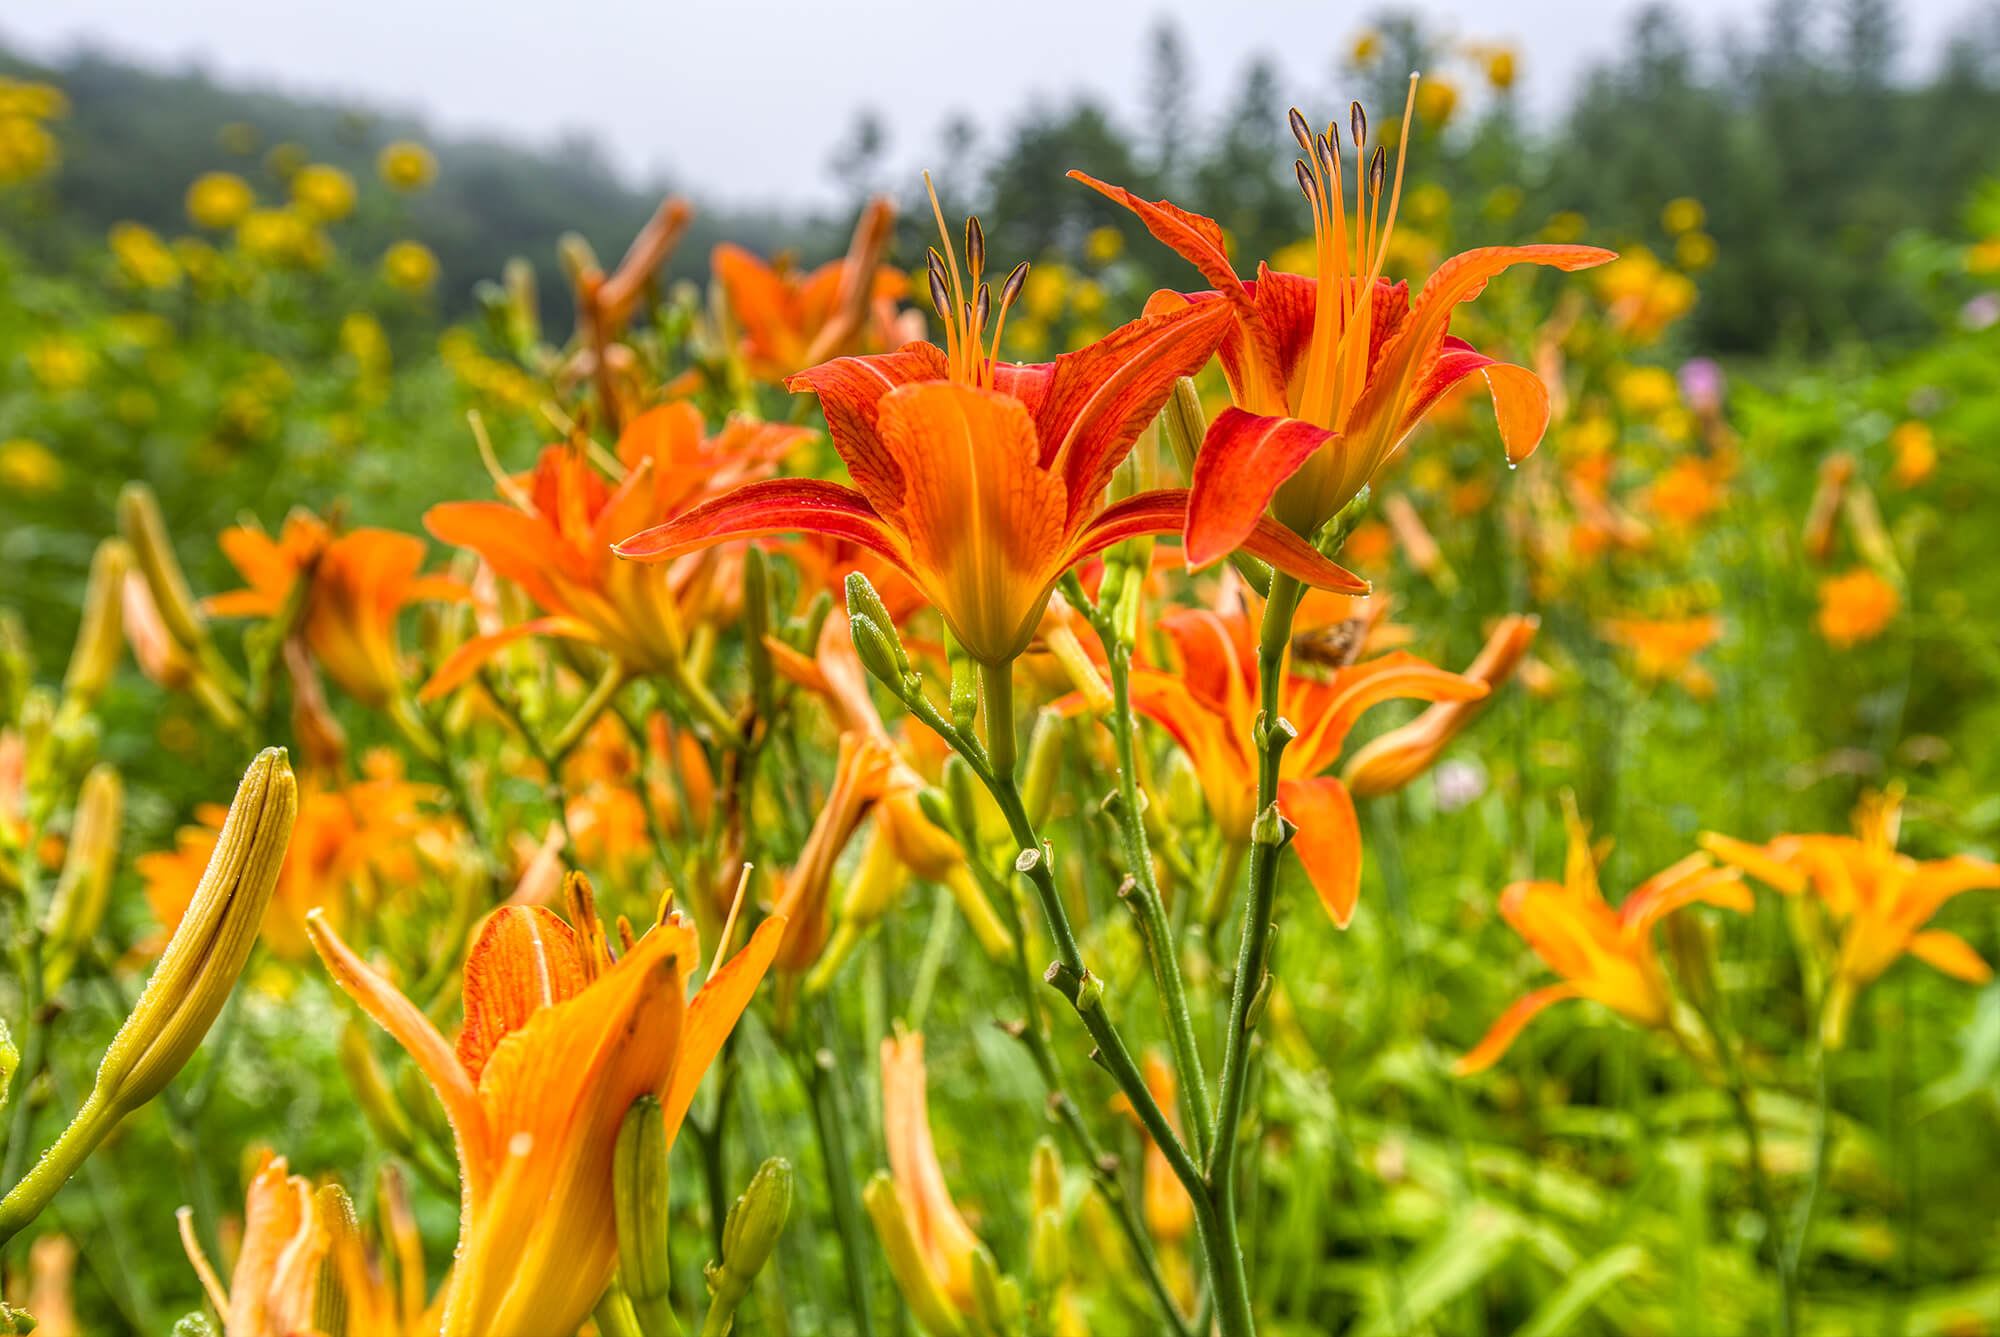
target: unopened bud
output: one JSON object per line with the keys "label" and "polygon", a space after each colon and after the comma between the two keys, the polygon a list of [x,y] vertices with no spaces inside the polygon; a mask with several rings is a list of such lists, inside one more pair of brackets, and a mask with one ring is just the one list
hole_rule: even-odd
{"label": "unopened bud", "polygon": [[967,1328],[945,1291],[938,1277],[931,1271],[923,1245],[918,1240],[904,1204],[888,1172],[877,1172],[863,1190],[862,1198],[884,1252],[893,1279],[917,1323],[932,1337],[963,1337]]}
{"label": "unopened bud", "polygon": [[668,1148],[663,1109],[660,1100],[649,1094],[635,1099],[622,1122],[615,1145],[613,1167],[614,1202],[620,1278],[641,1320],[653,1307],[665,1304],[671,1287]]}
{"label": "unopened bud", "polygon": [[1206,432],[1206,419],[1194,381],[1183,376],[1175,381],[1172,394],[1163,408],[1160,419],[1162,435],[1180,467],[1183,479],[1191,480],[1195,458]]}
{"label": "unopened bud", "polygon": [[[977,665],[960,651],[952,656],[949,701],[949,714],[952,725],[961,734],[970,734],[979,711],[980,687]],[[1011,664],[995,670],[1011,672]],[[1012,729],[1012,720],[1006,722],[1005,727]]]}
{"label": "unopened bud", "polygon": [[1001,1273],[990,1252],[982,1244],[973,1250],[971,1256],[971,1274],[975,1318],[985,1329],[995,1332],[1007,1332],[1015,1329],[1022,1306],[1019,1286],[1013,1279]]}
{"label": "unopened bud", "polygon": [[148,485],[133,480],[122,488],[117,505],[121,532],[146,583],[158,613],[171,635],[184,647],[199,647],[206,640],[206,625],[189,588],[169,536],[155,495]]}
{"label": "unopened bud", "polygon": [[337,1046],[337,1056],[347,1083],[347,1093],[379,1140],[391,1151],[406,1156],[414,1153],[414,1131],[402,1104],[397,1098],[389,1078],[371,1046],[368,1030],[351,1017],[343,1027]]}
{"label": "unopened bud", "polygon": [[1067,1231],[1063,1211],[1063,1172],[1060,1154],[1051,1138],[1044,1137],[1036,1143],[1030,1162],[1031,1225],[1029,1251],[1029,1276],[1035,1291],[1042,1296],[1050,1295],[1061,1283],[1068,1271]]}
{"label": "unopened bud", "polygon": [[539,292],[532,265],[524,259],[517,257],[509,259],[503,269],[503,280],[514,324],[513,336],[521,346],[530,345],[541,337],[539,306]]}
{"label": "unopened bud", "polygon": [[860,571],[849,572],[845,583],[846,605],[850,618],[865,618],[880,631],[892,655],[895,666],[894,681],[898,682],[914,670],[895,629],[895,622],[873,586]]}
{"label": "unopened bud", "polygon": [[1022,801],[1032,823],[1039,827],[1047,821],[1053,808],[1061,776],[1064,748],[1063,720],[1057,710],[1045,708],[1038,712],[1030,735],[1026,764],[1021,787]]}
{"label": "unopened bud", "polygon": [[854,616],[849,619],[850,632],[858,657],[870,674],[902,698],[907,692],[906,680],[898,668],[895,641],[878,624],[864,617]]}
{"label": "unopened bud", "polygon": [[118,857],[123,809],[123,785],[115,768],[101,762],[87,774],[81,786],[61,873],[49,903],[43,925],[46,951],[45,988],[51,993],[60,988],[83,948],[95,935],[106,910],[111,883]]}
{"label": "unopened bud", "polygon": [[135,1006],[106,1051],[90,1095],[57,1142],[0,1204],[0,1246],[33,1219],[121,1117],[151,1100],[179,1072],[207,1032],[233,988],[255,942],[286,853],[298,806],[297,786],[282,748],[262,751],[244,775],[201,880]]}
{"label": "unopened bud", "polygon": [[557,241],[557,255],[560,268],[573,289],[587,277],[595,277],[601,280],[602,274],[601,266],[593,247],[580,233],[566,231]]}
{"label": "unopened bud", "polygon": [[723,1231],[721,1264],[711,1270],[710,1281],[715,1290],[717,1303],[725,1303],[733,1310],[770,1257],[785,1226],[791,1205],[793,1189],[793,1171],[787,1159],[772,1156],[761,1165],[743,1194],[737,1198],[727,1217]]}
{"label": "unopened bud", "polygon": [[191,1312],[180,1318],[171,1329],[170,1337],[217,1337],[215,1328],[205,1313],[199,1312]]}
{"label": "unopened bud", "polygon": [[362,1248],[357,1216],[351,1198],[338,1183],[326,1183],[313,1193],[313,1216],[327,1241],[313,1296],[313,1333],[342,1334],[348,1332],[349,1302],[346,1278],[340,1265],[342,1259],[355,1257]]}
{"label": "unopened bud", "polygon": [[975,775],[968,764],[954,752],[946,758],[943,769],[944,790],[949,797],[952,816],[958,830],[969,838],[978,831],[978,800]]}
{"label": "unopened bud", "polygon": [[133,565],[132,549],[121,539],[112,538],[101,542],[94,553],[83,602],[83,615],[63,683],[64,697],[84,709],[95,705],[116,668],[122,649],[122,596],[125,578]]}

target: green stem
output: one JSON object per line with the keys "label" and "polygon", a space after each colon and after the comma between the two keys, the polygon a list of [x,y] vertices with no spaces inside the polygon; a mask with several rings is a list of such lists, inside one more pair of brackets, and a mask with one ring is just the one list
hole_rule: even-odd
{"label": "green stem", "polygon": [[1011,781],[1014,775],[1017,755],[1013,701],[1013,663],[1009,661],[997,665],[980,663],[979,669],[987,751],[993,774]]}
{"label": "green stem", "polygon": [[1211,1115],[1207,1085],[1171,928],[1157,881],[1137,783],[1136,720],[1130,701],[1131,645],[1114,638],[1110,643],[1109,658],[1114,700],[1113,725],[1117,748],[1118,822],[1124,837],[1126,858],[1136,887],[1136,911],[1158,994],[1166,1014],[1180,1090],[1186,1103],[1196,1157],[1207,1157]]}
{"label": "green stem", "polygon": [[580,744],[590,727],[611,704],[629,679],[623,667],[614,661],[608,665],[589,693],[550,743],[549,750],[559,761],[564,759]]}
{"label": "green stem", "polygon": [[[1260,712],[1255,730],[1259,761],[1257,810],[1259,830],[1251,848],[1250,886],[1233,989],[1214,1133],[1210,1141],[1206,1190],[1222,1235],[1221,1246],[1241,1288],[1247,1289],[1237,1232],[1236,1151],[1247,1086],[1252,1006],[1264,989],[1269,954],[1277,869],[1284,842],[1281,830],[1274,838],[1264,838],[1265,815],[1274,813],[1282,752],[1293,734],[1280,717],[1282,677],[1292,618],[1302,593],[1299,581],[1281,572],[1274,572],[1258,649]],[[1218,1323],[1226,1337],[1246,1337],[1255,1330],[1247,1305],[1239,1312],[1231,1312],[1224,1294],[1218,1293]]]}
{"label": "green stem", "polygon": [[[817,1140],[825,1166],[828,1192],[841,1246],[844,1279],[858,1337],[874,1337],[871,1294],[866,1265],[867,1234],[862,1221],[843,1120],[830,1066],[821,1062],[819,1053],[802,1055]],[[822,1040],[831,1040],[832,1024],[823,1004],[819,1011]]]}

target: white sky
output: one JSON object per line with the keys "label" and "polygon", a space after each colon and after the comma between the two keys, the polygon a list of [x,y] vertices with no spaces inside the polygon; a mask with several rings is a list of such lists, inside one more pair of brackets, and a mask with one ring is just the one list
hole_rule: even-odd
{"label": "white sky", "polygon": [[[1219,108],[1253,53],[1275,54],[1288,91],[1314,102],[1339,98],[1335,64],[1375,5],[1336,6],[1293,0],[1173,0],[1007,0],[975,7],[897,0],[842,5],[779,0],[700,2],[489,0],[11,0],[0,5],[0,40],[49,56],[85,40],[156,67],[198,62],[221,78],[416,111],[442,132],[492,131],[541,144],[566,129],[590,131],[634,178],[669,170],[684,184],[733,203],[811,203],[834,190],[826,165],[861,105],[876,107],[892,128],[891,161],[899,170],[937,164],[939,128],[960,110],[991,134],[1034,98],[1090,88],[1127,115],[1137,108],[1144,84],[1146,36],[1163,14],[1175,18],[1194,57],[1194,101],[1203,114]],[[1506,39],[1518,48],[1531,107],[1554,107],[1582,69],[1620,44],[1640,0],[1407,0],[1463,39]],[[1978,0],[1903,0],[1905,64],[1926,67]],[[1761,22],[1762,0],[1679,0],[1700,33]]]}

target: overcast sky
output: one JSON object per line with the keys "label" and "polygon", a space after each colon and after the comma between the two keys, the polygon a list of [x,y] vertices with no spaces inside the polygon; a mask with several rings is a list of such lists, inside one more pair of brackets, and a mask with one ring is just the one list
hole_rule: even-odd
{"label": "overcast sky", "polygon": [[[633,178],[666,173],[708,195],[736,202],[817,202],[834,189],[826,164],[860,106],[876,107],[892,128],[891,161],[899,170],[936,164],[941,124],[961,110],[983,127],[1001,126],[1032,98],[1091,88],[1127,114],[1140,105],[1148,31],[1165,15],[1177,22],[1194,58],[1194,100],[1204,113],[1220,106],[1250,56],[1268,52],[1278,60],[1287,90],[1302,98],[1337,98],[1336,62],[1374,8],[1285,0],[1229,0],[1201,5],[1144,0],[1007,0],[974,8],[901,0],[845,5],[798,0],[668,3],[663,0],[339,0],[28,0],[0,5],[0,39],[49,56],[84,40],[155,66],[198,62],[224,79],[367,101],[421,114],[443,132],[492,131],[542,144],[566,128],[590,131]],[[1462,40],[1507,40],[1518,46],[1530,106],[1552,108],[1581,71],[1620,42],[1640,0],[1406,0]],[[1906,64],[1926,66],[1979,0],[1904,0]],[[1760,18],[1764,0],[1678,0],[1703,35]]]}

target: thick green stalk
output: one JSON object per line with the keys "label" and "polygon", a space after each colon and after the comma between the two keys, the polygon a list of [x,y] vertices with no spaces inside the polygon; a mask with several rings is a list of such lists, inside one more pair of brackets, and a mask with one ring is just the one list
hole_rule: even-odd
{"label": "thick green stalk", "polygon": [[[1282,751],[1293,735],[1280,716],[1282,675],[1292,618],[1303,589],[1294,578],[1277,571],[1267,600],[1258,652],[1260,708],[1255,741],[1259,756],[1257,832],[1251,845],[1249,889],[1225,1043],[1221,1084],[1208,1160],[1206,1188],[1228,1258],[1242,1285],[1243,1263],[1236,1222],[1236,1149],[1247,1086],[1252,1008],[1264,991],[1269,952],[1277,869],[1284,842],[1281,830],[1266,832],[1266,816],[1274,814]],[[1218,1319],[1227,1337],[1241,1337],[1254,1331],[1246,1312],[1239,1327],[1226,1310],[1218,1307]]]}
{"label": "thick green stalk", "polygon": [[1130,701],[1131,647],[1120,638],[1110,641],[1109,656],[1114,700],[1113,725],[1117,748],[1118,790],[1117,817],[1136,890],[1137,912],[1155,983],[1167,1018],[1180,1089],[1186,1104],[1196,1157],[1207,1157],[1211,1115],[1207,1086],[1174,940],[1156,876],[1141,805],[1135,742],[1136,722]]}

